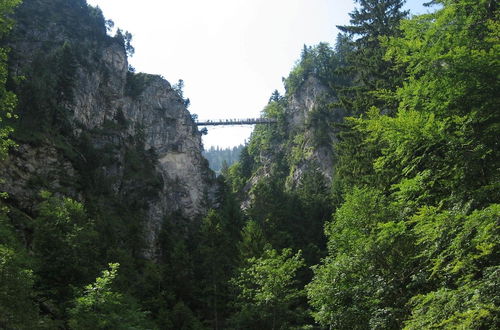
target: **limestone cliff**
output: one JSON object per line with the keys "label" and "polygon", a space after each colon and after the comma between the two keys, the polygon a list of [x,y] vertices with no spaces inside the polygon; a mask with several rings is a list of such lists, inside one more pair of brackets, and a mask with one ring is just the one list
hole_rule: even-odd
{"label": "limestone cliff", "polygon": [[245,178],[244,184],[233,188],[241,192],[243,210],[251,208],[254,201],[253,189],[260,183],[273,180],[283,185],[282,189],[289,191],[295,190],[302,184],[305,176],[310,175],[319,176],[326,186],[332,185],[335,158],[334,151],[334,145],[338,139],[335,126],[341,124],[345,115],[345,111],[336,107],[336,101],[335,92],[320,79],[313,74],[308,74],[293,91],[288,91],[284,97],[274,93],[269,103],[263,112],[264,116],[271,117],[278,121],[276,125],[256,127],[237,170],[239,176]]}
{"label": "limestone cliff", "polygon": [[9,160],[2,165],[0,175],[5,181],[0,189],[10,194],[9,202],[29,214],[32,210],[38,191],[44,189],[83,200],[99,189],[131,203],[142,201],[136,206],[145,212],[146,255],[153,257],[162,225],[174,213],[190,222],[204,214],[210,205],[213,175],[202,155],[201,135],[178,93],[163,77],[132,72],[129,68],[123,36],[111,37],[106,34],[105,21],[99,10],[88,6],[85,1],[41,0],[25,0],[16,13],[17,23],[9,43],[11,50],[11,87],[19,97],[19,117],[16,136],[19,146],[14,150]]}
{"label": "limestone cliff", "polygon": [[[292,168],[290,182],[294,186],[299,182],[305,171],[311,168],[322,173],[326,180],[330,183],[333,175],[332,171],[333,167],[333,152],[332,145],[337,139],[333,130],[329,129],[324,132],[320,132],[321,126],[331,128],[332,124],[341,122],[345,114],[342,109],[336,108],[332,110],[324,111],[324,108],[330,106],[329,104],[335,101],[332,91],[314,76],[309,76],[305,82],[293,93],[289,97],[286,109],[286,116],[290,133],[290,139],[294,137],[298,134],[302,133],[304,137],[302,144],[298,146],[303,152],[303,157],[297,160],[296,166]],[[324,134],[327,135],[318,139],[317,134]],[[321,114],[328,111],[327,116]]]}

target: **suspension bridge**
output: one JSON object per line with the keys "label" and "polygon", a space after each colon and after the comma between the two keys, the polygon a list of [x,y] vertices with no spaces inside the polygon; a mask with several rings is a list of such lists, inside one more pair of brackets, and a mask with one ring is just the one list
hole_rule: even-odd
{"label": "suspension bridge", "polygon": [[274,119],[262,118],[249,118],[247,119],[224,119],[214,120],[196,121],[196,126],[230,126],[245,125],[266,124],[273,124],[278,122]]}

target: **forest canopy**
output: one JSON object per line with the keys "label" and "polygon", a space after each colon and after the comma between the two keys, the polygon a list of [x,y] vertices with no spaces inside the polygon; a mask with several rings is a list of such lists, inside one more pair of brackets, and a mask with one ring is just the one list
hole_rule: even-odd
{"label": "forest canopy", "polygon": [[[261,116],[276,120],[272,125],[258,125],[247,144],[231,150],[211,149],[206,154],[218,176],[212,175],[216,189],[206,192],[210,210],[190,222],[178,211],[163,219],[154,256],[145,256],[144,234],[150,199],[165,185],[175,200],[187,197],[176,193],[176,181],[166,185],[155,171],[159,161],[139,135],[123,150],[123,180],[133,188],[121,191],[99,169],[114,164],[112,148],[97,150],[91,139],[97,135],[119,140],[130,126],[122,112],[94,131],[73,136],[67,104],[73,101],[79,69],[109,77],[108,67],[91,66],[98,53],[91,48],[112,44],[132,54],[131,35],[107,37],[103,13],[80,0],[66,0],[64,10],[75,10],[88,29],[67,28],[78,36],[51,47],[48,43],[26,77],[20,77],[10,68],[7,42],[0,50],[0,162],[17,158],[15,143],[25,143],[34,148],[50,143],[79,174],[78,179],[66,174],[69,191],[37,191],[29,211],[0,192],[0,328],[15,329],[406,329],[494,329],[500,327],[500,164],[499,160],[500,28],[497,0],[433,0],[433,12],[409,17],[401,0],[357,0],[349,25],[342,26],[335,45],[324,43],[304,47],[297,62],[284,82],[286,94],[273,93]],[[0,38],[7,41],[12,24],[40,24],[27,14],[43,1],[25,0],[23,11],[13,14],[20,1],[11,0],[0,3]],[[136,102],[151,76],[129,72],[124,89],[131,102]],[[58,15],[39,17],[41,24]],[[30,181],[33,185],[48,178],[39,177]],[[304,97],[312,107],[301,107]]]}

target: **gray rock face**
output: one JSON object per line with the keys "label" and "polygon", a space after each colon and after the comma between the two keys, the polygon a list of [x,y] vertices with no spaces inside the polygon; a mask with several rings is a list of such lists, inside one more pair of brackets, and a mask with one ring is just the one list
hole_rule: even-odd
{"label": "gray rock face", "polygon": [[300,130],[304,128],[309,113],[317,106],[319,101],[322,96],[328,97],[329,89],[321,83],[318,79],[313,76],[309,76],[308,78],[294,94],[290,97],[287,109],[287,116],[290,130],[294,130],[298,129]]}
{"label": "gray rock face", "polygon": [[116,112],[117,108],[114,104],[119,104],[119,101],[124,99],[124,95],[128,66],[127,56],[123,48],[116,43],[114,43],[102,50],[100,59],[103,69],[92,71],[86,70],[80,66],[77,70],[77,77],[74,90],[75,94],[73,101],[68,105],[73,111],[74,115],[74,119],[86,129],[92,129],[101,126],[105,120],[112,120]]}
{"label": "gray rock face", "polygon": [[[101,127],[108,121],[113,121],[117,116],[119,110],[129,124],[125,135],[131,136],[144,135],[144,150],[153,150],[158,157],[159,163],[158,169],[166,182],[177,181],[183,188],[180,193],[183,206],[179,208],[186,217],[191,218],[204,210],[204,192],[207,188],[207,176],[208,172],[205,159],[201,155],[202,148],[201,135],[184,104],[183,100],[167,81],[158,76],[148,76],[148,81],[144,89],[137,97],[133,98],[124,94],[127,79],[128,65],[126,54],[122,48],[115,44],[104,50],[102,59],[110,75],[105,81],[101,74],[79,72],[79,84],[76,88],[75,103],[72,107],[75,121],[84,126],[88,130]],[[83,130],[80,128],[74,132],[78,134]],[[107,101],[102,97],[104,92],[107,96]]]}
{"label": "gray rock face", "polygon": [[[105,51],[103,58],[112,71],[116,73],[109,81],[110,91],[113,97],[110,103],[109,113],[98,116],[87,115],[86,111],[80,112],[78,105],[75,109],[75,116],[80,122],[88,124],[90,128],[103,125],[103,120],[116,117],[118,109],[122,111],[125,119],[129,124],[127,133],[131,136],[144,135],[144,150],[153,150],[158,159],[157,170],[163,181],[163,185],[157,199],[149,202],[148,219],[146,229],[147,241],[150,247],[149,255],[153,253],[163,221],[167,215],[177,211],[186,219],[194,219],[207,211],[208,203],[207,196],[211,185],[210,180],[211,174],[201,153],[203,149],[200,134],[188,111],[184,105],[184,101],[171,87],[167,81],[157,76],[151,76],[148,84],[143,91],[135,100],[127,96],[123,96],[124,82],[126,78],[128,65],[125,54],[118,52],[114,48]],[[98,105],[97,109],[105,108]]]}
{"label": "gray rock face", "polygon": [[[167,81],[158,76],[131,73],[128,69],[127,55],[122,44],[104,35],[94,41],[83,41],[78,45],[86,45],[87,49],[78,49],[78,60],[74,74],[71,100],[57,101],[65,109],[72,132],[68,134],[76,141],[90,135],[91,147],[100,152],[100,157],[108,157],[110,161],[96,169],[104,178],[111,178],[111,189],[117,196],[129,193],[142,184],[139,179],[130,180],[125,178],[126,151],[139,145],[144,153],[152,154],[153,174],[159,183],[152,196],[147,197],[145,232],[147,247],[145,253],[146,257],[154,258],[160,229],[171,213],[179,214],[185,219],[192,221],[205,214],[210,204],[209,197],[214,190],[213,174],[208,168],[208,163],[202,156],[201,136],[183,100]],[[76,180],[80,174],[60,148],[55,147],[53,141],[44,141],[32,145],[22,143],[0,167],[0,175],[4,180],[0,190],[9,193],[11,201],[27,212],[31,209],[41,187],[79,199],[81,194],[68,181]],[[42,45],[49,48],[45,53],[56,53],[65,43],[74,41],[64,28],[50,25],[41,31],[32,31],[44,27],[20,25],[16,29],[23,37],[14,39],[11,44],[13,56],[12,71],[17,72],[29,71]],[[127,90],[129,82],[135,78],[139,82],[133,93]],[[23,10],[36,14],[37,7],[30,3]],[[34,36],[38,37],[37,43],[26,42],[24,36]],[[33,184],[34,180],[47,181],[42,184]],[[31,115],[20,109],[20,113],[27,116]],[[75,156],[87,161],[83,155]],[[54,5],[47,1],[46,6]]]}
{"label": "gray rock face", "polygon": [[[333,144],[338,140],[330,125],[342,122],[345,112],[341,109],[331,109],[332,104],[336,101],[330,89],[321,83],[319,79],[311,75],[293,94],[287,96],[287,102],[285,110],[287,133],[286,139],[275,146],[271,152],[260,154],[259,166],[243,188],[245,198],[242,203],[242,209],[249,209],[253,202],[252,187],[272,176],[273,163],[276,163],[276,158],[285,155],[289,171],[286,181],[286,189],[293,190],[299,185],[307,172],[320,172],[328,184],[332,184],[334,163]],[[329,127],[323,131],[327,132],[318,143],[318,127]],[[294,154],[301,155],[296,157]]]}
{"label": "gray rock face", "polygon": [[20,208],[28,211],[32,211],[33,204],[39,192],[39,187],[42,185],[48,189],[55,191],[60,191],[64,189],[66,195],[78,199],[78,194],[76,190],[68,187],[67,183],[76,180],[76,172],[71,163],[66,160],[58,153],[56,149],[50,146],[46,146],[34,147],[26,144],[18,146],[11,156],[1,163],[0,172],[0,191],[9,193],[9,198],[15,199],[16,203]]}
{"label": "gray rock face", "polygon": [[[306,127],[311,114],[316,108],[321,106],[326,103],[330,103],[335,100],[330,94],[329,89],[313,76],[309,76],[300,88],[290,97],[287,109],[288,126],[292,132],[297,131],[303,131],[305,136],[303,148],[305,156],[293,170],[290,177],[289,184],[292,187],[296,186],[303,176],[304,172],[312,167],[316,170],[320,171],[328,182],[331,183],[333,172],[333,151],[331,145],[314,145],[313,130]],[[335,121],[340,122],[344,116],[343,110],[339,109],[335,109]],[[336,137],[330,133],[328,139],[332,142],[336,141]]]}

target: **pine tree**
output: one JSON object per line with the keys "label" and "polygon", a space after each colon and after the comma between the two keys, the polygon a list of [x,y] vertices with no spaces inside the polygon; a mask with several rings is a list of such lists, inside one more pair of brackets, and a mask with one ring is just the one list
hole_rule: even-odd
{"label": "pine tree", "polygon": [[401,74],[390,61],[384,59],[386,48],[382,42],[386,38],[398,35],[400,22],[407,16],[408,12],[401,10],[405,0],[355,0],[361,6],[350,13],[352,25],[336,26],[346,35],[340,39],[345,43],[350,43],[351,54],[346,54],[347,67],[343,69],[342,76],[352,76],[352,83],[348,86],[344,86],[340,91],[340,104],[355,114],[364,113],[373,105],[383,109],[395,108],[394,103],[387,96],[387,91],[394,90],[401,82]]}

